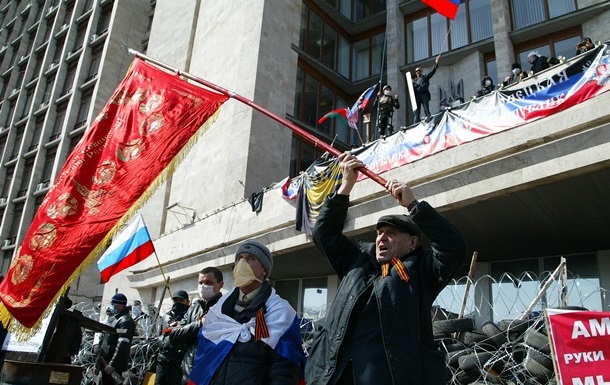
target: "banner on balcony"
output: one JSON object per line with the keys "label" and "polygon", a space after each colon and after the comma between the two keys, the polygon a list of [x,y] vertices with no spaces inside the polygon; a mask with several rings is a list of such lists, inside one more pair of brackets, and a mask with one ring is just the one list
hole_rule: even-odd
{"label": "banner on balcony", "polygon": [[599,385],[610,383],[610,366],[607,362],[610,358],[610,312],[573,311],[569,310],[547,309],[546,314],[549,322],[550,334],[558,376],[561,384],[565,385],[582,384],[594,384]]}
{"label": "banner on balcony", "polygon": [[[378,140],[352,151],[372,171],[379,174],[432,155],[444,150],[517,127],[554,114],[610,90],[610,48],[605,44],[587,53],[560,64],[536,76],[502,90],[487,95],[438,114],[429,122],[423,122],[405,131],[401,130],[383,140]],[[299,176],[291,181],[285,181],[282,190],[284,198],[307,197],[309,185],[303,184],[303,177]],[[311,168],[307,170],[308,178],[316,178],[315,172],[325,173],[325,169]],[[315,224],[315,216],[310,215],[304,231]],[[297,216],[297,223],[304,223],[303,218],[298,217],[305,212],[301,209]],[[323,203],[324,197],[319,197],[319,202]],[[367,178],[362,173],[360,179]]]}
{"label": "banner on balcony", "polygon": [[34,327],[50,305],[85,267],[99,256],[112,237],[175,167],[198,137],[215,120],[216,112],[228,97],[192,84],[136,58],[124,79],[68,158],[37,212],[5,278],[0,285],[0,321],[5,325],[14,319],[18,320],[22,333],[29,334],[26,328]]}

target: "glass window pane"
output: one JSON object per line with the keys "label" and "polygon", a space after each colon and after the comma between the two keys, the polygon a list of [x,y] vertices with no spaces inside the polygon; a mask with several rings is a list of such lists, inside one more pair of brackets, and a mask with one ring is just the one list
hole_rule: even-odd
{"label": "glass window pane", "polygon": [[299,48],[303,49],[304,51],[305,47],[307,34],[307,22],[308,8],[306,4],[302,4],[301,20],[301,24],[299,42]]}
{"label": "glass window pane", "polygon": [[407,24],[407,56],[409,62],[418,61],[427,58],[429,55],[428,48],[429,44],[428,35],[428,22],[426,17],[419,19]]}
{"label": "glass window pane", "polygon": [[433,13],[430,18],[431,27],[432,43],[432,54],[437,55],[441,50],[446,51],[448,50],[447,44],[444,44],[447,33],[447,18],[443,16],[438,13]]}
{"label": "glass window pane", "polygon": [[471,32],[472,34],[472,41],[475,42],[491,37],[493,34],[490,0],[471,0],[469,3]]}
{"label": "glass window pane", "polygon": [[[337,136],[337,140],[338,140],[344,143],[349,143],[348,138],[348,134],[352,131],[348,125],[344,123],[337,119],[333,119],[335,126],[335,133]],[[335,108],[346,108],[348,105],[348,103],[342,99],[338,98],[335,105]]]}
{"label": "glass window pane", "polygon": [[486,73],[493,81],[496,86],[499,82],[499,78],[498,77],[496,61],[494,60],[486,62]]}
{"label": "glass window pane", "polygon": [[516,30],[544,21],[545,17],[544,8],[544,0],[512,0],[512,9],[514,29]]}
{"label": "glass window pane", "polygon": [[301,111],[301,107],[303,90],[304,76],[305,76],[304,72],[301,68],[297,68],[297,77],[295,90],[296,96],[295,94],[294,109],[294,116],[298,119],[302,120]]}
{"label": "glass window pane", "polygon": [[305,91],[302,116],[302,120],[307,124],[315,128],[317,121],[317,110],[318,102],[317,104],[319,84],[318,80],[310,76],[305,76]]}
{"label": "glass window pane", "polygon": [[528,61],[527,58],[528,54],[533,51],[537,51],[541,56],[550,56],[550,46],[548,45],[538,47],[529,49],[518,54],[519,58],[519,62],[522,63],[523,69],[528,72],[531,71],[531,66]]}
{"label": "glass window pane", "polygon": [[383,60],[383,55],[384,51],[383,49],[384,41],[384,33],[383,33],[373,36],[372,41],[372,75],[376,75],[381,73],[381,65],[382,61],[385,63],[387,61]]}
{"label": "glass window pane", "polygon": [[580,42],[581,40],[580,36],[576,36],[566,39],[554,42],[554,51],[556,57],[563,56],[567,58],[572,58],[575,54],[575,48],[576,44]]}
{"label": "glass window pane", "polygon": [[[320,86],[320,93],[318,115],[320,117],[324,115],[333,109],[333,103],[334,95],[332,91],[328,88],[324,86]],[[337,119],[327,119],[326,121],[318,126],[321,131],[333,137],[333,132],[332,123]]]}
{"label": "glass window pane", "polygon": [[336,67],[337,72],[349,80],[350,76],[349,72],[350,66],[350,45],[349,41],[340,35],[339,36],[339,46],[337,60],[337,69]]}
{"label": "glass window pane", "polygon": [[462,6],[458,8],[455,20],[453,21],[453,25],[451,29],[451,49],[455,49],[464,46],[468,44],[468,32],[466,18],[466,6]]}
{"label": "glass window pane", "polygon": [[303,307],[302,311],[305,317],[312,319],[318,319],[325,316],[327,299],[327,278],[315,278],[313,279],[303,279]]}
{"label": "glass window pane", "polygon": [[341,14],[345,16],[347,18],[351,20],[352,18],[352,0],[340,0],[340,6],[339,4]]}
{"label": "glass window pane", "polygon": [[353,59],[352,63],[353,67],[352,72],[354,81],[360,80],[369,76],[369,38],[356,42],[353,47]]}
{"label": "glass window pane", "polygon": [[307,43],[306,52],[312,56],[317,59],[320,57],[320,52],[322,32],[322,21],[321,17],[314,13],[310,12],[309,26]]}
{"label": "glass window pane", "polygon": [[575,0],[548,0],[549,13],[549,17],[552,18],[563,15],[576,10]]}
{"label": "glass window pane", "polygon": [[322,63],[331,69],[335,69],[335,57],[337,36],[337,32],[329,26],[330,25],[325,24],[324,29],[324,38],[322,44],[322,55],[321,59]]}

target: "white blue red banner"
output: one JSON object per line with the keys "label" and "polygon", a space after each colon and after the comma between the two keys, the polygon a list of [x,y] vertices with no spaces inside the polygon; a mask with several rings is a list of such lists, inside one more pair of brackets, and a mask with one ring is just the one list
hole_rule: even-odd
{"label": "white blue red banner", "polygon": [[116,237],[97,263],[98,268],[100,271],[103,282],[107,282],[115,274],[147,258],[155,252],[154,246],[151,238],[143,219],[142,215],[138,215],[134,221],[122,232]]}

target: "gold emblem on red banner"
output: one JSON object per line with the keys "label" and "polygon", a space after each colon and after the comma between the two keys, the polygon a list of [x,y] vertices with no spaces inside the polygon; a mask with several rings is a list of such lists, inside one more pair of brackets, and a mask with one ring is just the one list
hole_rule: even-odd
{"label": "gold emblem on red banner", "polygon": [[138,158],[141,153],[142,149],[142,139],[138,138],[130,141],[125,144],[119,146],[117,150],[117,156],[121,161],[127,162],[132,160]]}
{"label": "gold emblem on red banner", "polygon": [[29,255],[25,254],[19,256],[16,260],[13,265],[13,271],[11,275],[11,282],[15,285],[22,283],[28,276],[31,271],[33,267],[33,258]]}
{"label": "gold emblem on red banner", "polygon": [[141,104],[139,108],[140,112],[147,114],[148,114],[154,111],[160,107],[164,102],[164,98],[159,94],[154,94],[148,98],[145,103]]}
{"label": "gold emblem on red banner", "polygon": [[162,114],[156,113],[158,114],[153,114],[144,119],[139,127],[139,131],[142,136],[146,136],[156,131],[162,127],[164,122],[164,118]]}
{"label": "gold emblem on red banner", "polygon": [[95,174],[93,177],[93,181],[95,184],[102,185],[111,182],[114,177],[116,173],[116,166],[115,162],[110,160],[105,160],[101,165],[97,167]]}
{"label": "gold emblem on red banner", "polygon": [[77,199],[73,195],[69,193],[64,193],[57,197],[56,201],[50,204],[47,210],[47,215],[52,219],[61,219],[65,218],[70,215],[74,215],[77,211],[78,203]]}
{"label": "gold emblem on red banner", "polygon": [[57,232],[55,226],[49,223],[42,223],[34,233],[30,240],[29,245],[30,249],[36,251],[41,249],[48,248],[54,242],[57,237]]}
{"label": "gold emblem on red banner", "polygon": [[81,194],[84,199],[84,205],[88,210],[89,215],[96,215],[100,212],[99,208],[103,203],[106,197],[113,193],[103,188],[92,190],[86,187],[73,179],[73,181],[76,187],[77,191]]}

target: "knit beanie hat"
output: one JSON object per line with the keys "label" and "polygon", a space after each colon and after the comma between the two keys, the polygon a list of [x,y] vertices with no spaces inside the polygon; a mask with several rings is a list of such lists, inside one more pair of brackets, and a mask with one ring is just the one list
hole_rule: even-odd
{"label": "knit beanie hat", "polygon": [[118,293],[114,295],[111,300],[111,304],[114,304],[126,306],[127,304],[127,299],[125,295],[121,293]]}
{"label": "knit beanie hat", "polygon": [[265,245],[253,240],[249,240],[240,245],[235,255],[236,260],[239,255],[243,253],[247,253],[253,255],[267,272],[266,276],[267,278],[270,276],[273,265],[273,259],[271,253]]}

